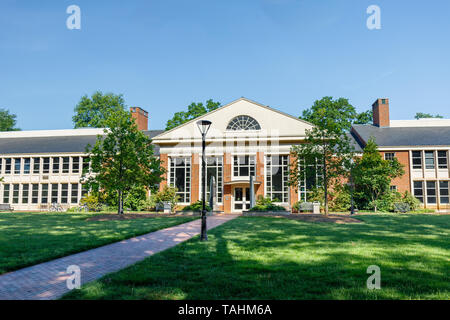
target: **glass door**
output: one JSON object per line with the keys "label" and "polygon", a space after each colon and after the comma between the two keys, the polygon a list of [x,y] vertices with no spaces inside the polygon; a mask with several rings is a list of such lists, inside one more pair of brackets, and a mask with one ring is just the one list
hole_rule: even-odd
{"label": "glass door", "polygon": [[235,189],[234,187],[234,211],[239,212],[241,211],[250,209],[250,192],[249,188],[236,187]]}

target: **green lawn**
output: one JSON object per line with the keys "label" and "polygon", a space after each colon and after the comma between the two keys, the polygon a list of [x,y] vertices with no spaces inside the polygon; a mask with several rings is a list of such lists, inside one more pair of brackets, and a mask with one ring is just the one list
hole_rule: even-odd
{"label": "green lawn", "polygon": [[0,213],[0,274],[38,263],[107,244],[190,221],[195,218],[189,217],[163,217],[108,221],[86,221],[94,215],[69,213]]}
{"label": "green lawn", "polygon": [[[350,224],[311,223],[280,218],[254,217],[240,217],[209,232],[209,242],[201,243],[197,237],[168,250],[161,252],[117,273],[109,275],[98,281],[85,285],[82,289],[73,291],[63,298],[70,299],[450,299],[450,244],[449,240],[450,216],[377,214],[358,216],[364,223]],[[367,269],[371,265],[378,265],[381,269],[381,290],[370,290],[366,289]]]}

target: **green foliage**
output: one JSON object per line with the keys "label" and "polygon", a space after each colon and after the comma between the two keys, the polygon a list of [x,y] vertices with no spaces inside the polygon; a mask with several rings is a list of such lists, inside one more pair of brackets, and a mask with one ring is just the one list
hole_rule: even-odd
{"label": "green foliage", "polygon": [[116,113],[119,111],[125,111],[125,102],[122,95],[116,95],[112,93],[108,93],[104,94],[100,91],[96,91],[91,97],[83,96],[75,108],[75,114],[72,118],[75,128],[89,127],[100,128],[108,127],[107,119],[111,113]]}
{"label": "green foliage", "polygon": [[409,206],[411,211],[414,211],[420,208],[421,204],[421,202],[408,191],[405,191],[405,192],[402,197],[402,202],[407,203]]}
{"label": "green foliage", "polygon": [[142,186],[134,186],[126,195],[124,199],[124,207],[133,211],[138,211],[142,210],[142,204],[146,199],[147,194],[147,190]]}
{"label": "green foliage", "polygon": [[393,194],[389,190],[392,179],[402,176],[404,174],[403,165],[399,163],[397,159],[389,160],[384,160],[379,152],[374,139],[370,138],[364,150],[362,158],[357,158],[353,169],[352,174],[355,185],[355,198],[360,208],[387,211],[393,210]]}
{"label": "green foliage", "polygon": [[101,211],[101,210],[103,206],[99,201],[99,200],[98,196],[94,195],[91,194],[84,197],[80,200],[80,204],[82,205],[86,205],[88,209],[89,212],[96,212]]}
{"label": "green foliage", "polygon": [[[198,201],[183,208],[182,211],[188,211],[201,212],[203,209],[203,205],[201,200],[198,200]],[[206,209],[208,212],[212,211],[210,206],[206,202]]]}
{"label": "green foliage", "polygon": [[153,193],[151,196],[146,197],[146,199],[141,201],[140,204],[140,210],[148,212],[157,210],[156,209],[156,205],[155,196]]}
{"label": "green foliage", "polygon": [[417,114],[416,112],[415,119],[430,118],[442,118],[444,117],[438,114],[434,115],[427,113],[418,112]]}
{"label": "green foliage", "polygon": [[0,108],[0,131],[16,131],[21,130],[15,127],[17,121],[16,120],[17,116],[16,115],[11,113],[7,110],[2,108]]}
{"label": "green foliage", "polygon": [[302,202],[303,204],[303,201],[298,201],[294,203],[292,207],[292,211],[299,212],[300,212],[300,206]]}
{"label": "green foliage", "polygon": [[179,196],[175,193],[177,193],[177,189],[176,188],[165,185],[162,190],[161,190],[155,194],[154,200],[157,204],[165,202],[170,202],[172,211],[175,207],[176,207],[179,200]]}
{"label": "green foliage", "polygon": [[349,103],[348,99],[342,98],[335,100],[331,97],[327,96],[322,98],[321,100],[316,100],[311,108],[303,110],[302,114],[299,118],[307,121],[323,129],[339,132],[349,131],[352,124],[365,124],[373,122],[373,114],[371,109],[361,113],[357,113],[355,108]]}
{"label": "green foliage", "polygon": [[188,111],[181,111],[175,113],[172,119],[168,120],[166,126],[166,130],[169,130],[189,121],[194,119],[206,113],[214,110],[220,107],[220,102],[215,102],[211,99],[206,101],[206,105],[203,105],[203,103],[191,103],[188,107]]}
{"label": "green foliage", "polygon": [[262,212],[265,211],[285,211],[287,210],[283,207],[275,204],[275,201],[273,200],[269,197],[265,197],[259,196],[254,207],[249,210],[250,211]]}
{"label": "green foliage", "polygon": [[411,209],[408,203],[402,202],[397,202],[395,203],[394,204],[394,212],[398,212],[405,213],[411,211]]}
{"label": "green foliage", "polygon": [[82,182],[84,181],[89,189],[99,193],[104,192],[110,195],[116,192],[119,205],[118,212],[123,213],[123,205],[124,196],[133,189],[147,187],[153,190],[156,185],[162,181],[162,175],[165,171],[160,165],[160,160],[153,155],[153,147],[149,138],[138,129],[129,112],[121,110],[111,113],[106,122],[105,136],[99,136],[93,148],[87,147],[87,153],[89,153],[93,175],[83,173]]}
{"label": "green foliage", "polygon": [[372,110],[368,110],[364,112],[362,112],[357,114],[355,119],[353,120],[353,124],[368,124],[373,123],[373,112]]}

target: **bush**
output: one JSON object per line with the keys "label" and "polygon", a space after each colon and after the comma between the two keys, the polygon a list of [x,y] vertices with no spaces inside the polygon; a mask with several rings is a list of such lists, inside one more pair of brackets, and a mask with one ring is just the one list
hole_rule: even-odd
{"label": "bush", "polygon": [[[183,208],[182,211],[188,211],[201,212],[203,208],[203,205],[201,200],[198,200],[198,201]],[[211,210],[210,206],[206,203],[206,209],[209,213]]]}
{"label": "bush", "polygon": [[98,197],[94,195],[87,195],[80,200],[80,204],[82,205],[86,205],[88,209],[88,211],[93,212],[98,212],[102,210],[103,204],[100,203]]}
{"label": "bush", "polygon": [[155,211],[156,209],[156,205],[155,196],[153,193],[152,195],[148,197],[144,200],[141,200],[140,205],[139,205],[141,210],[144,211]]}
{"label": "bush", "polygon": [[133,211],[138,211],[142,210],[141,204],[146,198],[147,192],[145,188],[143,187],[136,187],[131,189],[128,193],[126,193],[124,200],[124,208],[130,209]]}
{"label": "bush", "polygon": [[303,201],[297,201],[297,203],[296,201],[292,207],[292,210],[296,212],[300,212],[300,206],[302,202],[303,204]]}
{"label": "bush", "polygon": [[257,200],[255,206],[248,211],[252,211],[260,212],[265,211],[287,211],[284,207],[277,205],[273,202],[276,202],[269,197],[265,197],[260,196]]}
{"label": "bush", "polygon": [[405,191],[402,198],[402,202],[407,203],[409,206],[411,211],[414,211],[420,208],[421,204],[421,202],[409,192],[407,191]]}
{"label": "bush", "polygon": [[395,203],[394,204],[394,212],[398,212],[405,213],[411,211],[410,205],[408,203],[402,202],[397,202]]}
{"label": "bush", "polygon": [[165,202],[169,202],[171,205],[171,210],[173,211],[177,205],[177,204],[179,200],[179,196],[175,193],[177,193],[177,189],[166,185],[163,189],[157,193],[156,194],[154,198],[156,204],[159,204]]}

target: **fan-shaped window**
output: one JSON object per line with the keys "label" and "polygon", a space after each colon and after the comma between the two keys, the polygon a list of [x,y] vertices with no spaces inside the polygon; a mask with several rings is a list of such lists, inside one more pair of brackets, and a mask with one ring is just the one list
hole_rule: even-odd
{"label": "fan-shaped window", "polygon": [[244,115],[240,115],[232,119],[229,123],[227,127],[227,130],[232,130],[236,131],[241,130],[260,130],[261,128],[258,122],[253,118],[249,116]]}

